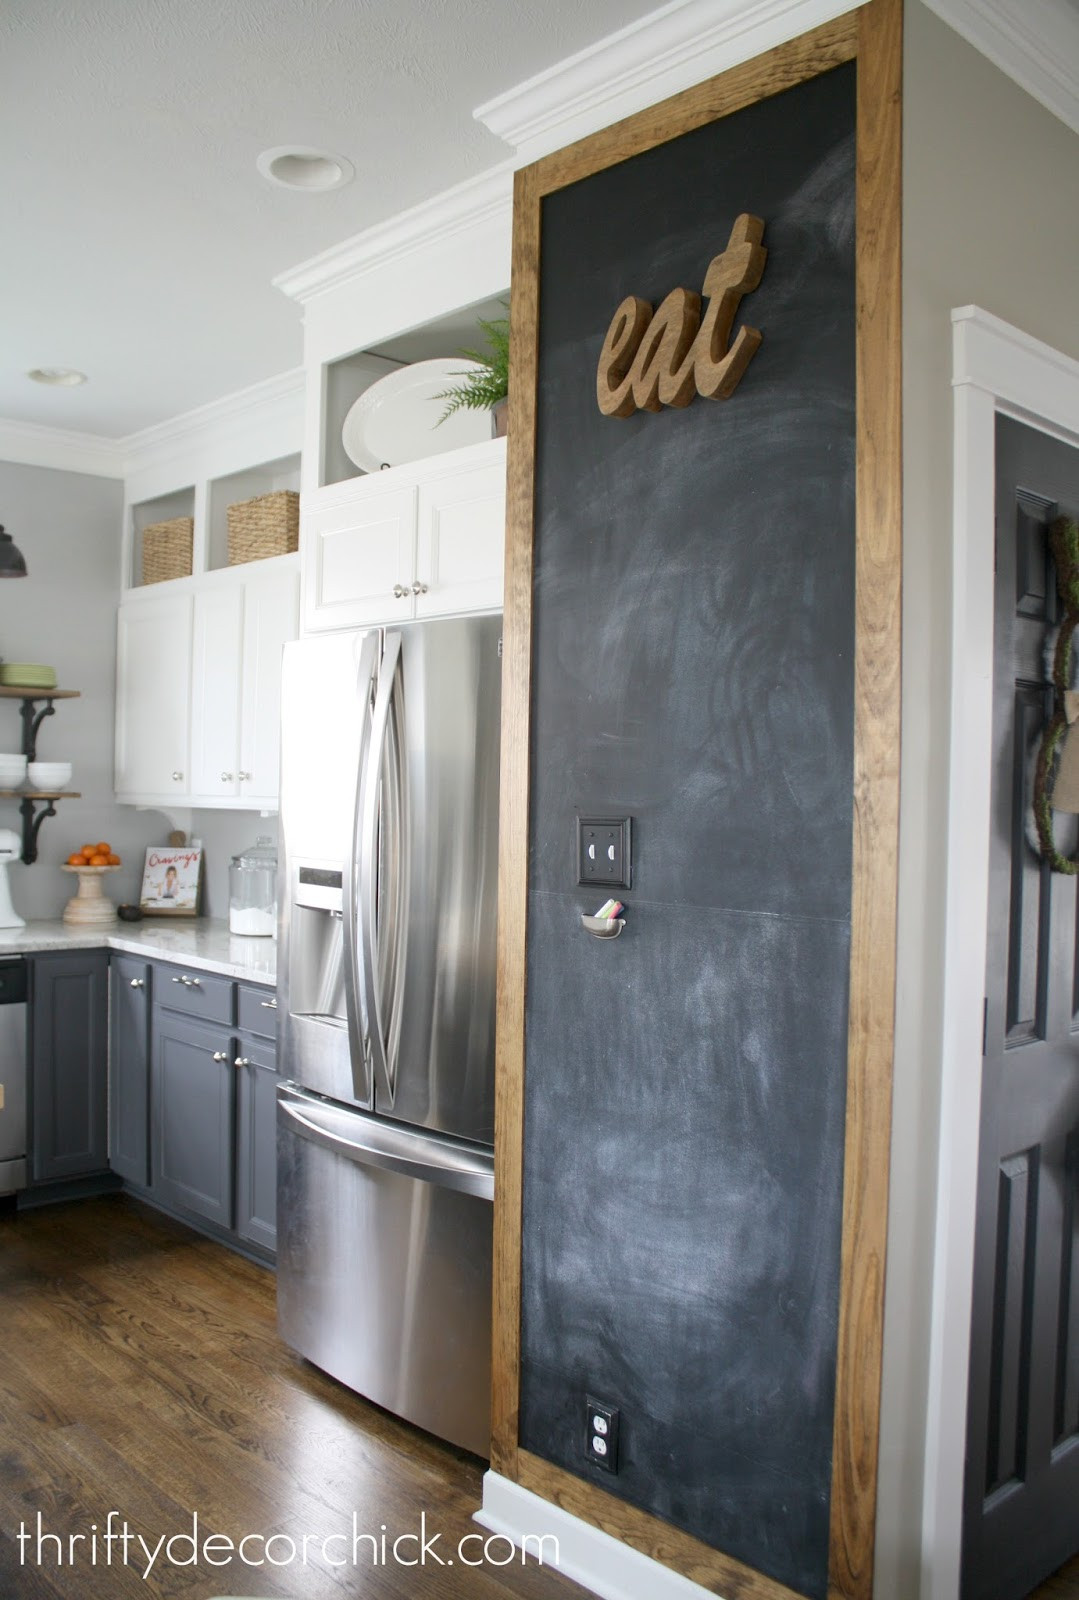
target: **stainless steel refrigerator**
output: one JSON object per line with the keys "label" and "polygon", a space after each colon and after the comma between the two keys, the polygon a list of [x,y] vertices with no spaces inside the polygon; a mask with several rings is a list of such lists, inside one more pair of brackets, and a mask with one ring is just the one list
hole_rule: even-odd
{"label": "stainless steel refrigerator", "polygon": [[283,671],[280,920],[278,1013],[283,1082],[278,1091],[278,1309],[280,1334],[296,1351],[361,1394],[437,1435],[487,1455],[489,1418],[494,1022],[501,617],[488,616],[417,623],[394,629],[305,639],[285,646]]}

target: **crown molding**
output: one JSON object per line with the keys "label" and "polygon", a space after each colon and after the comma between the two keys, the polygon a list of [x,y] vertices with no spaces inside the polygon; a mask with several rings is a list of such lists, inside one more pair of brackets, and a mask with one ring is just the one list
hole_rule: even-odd
{"label": "crown molding", "polygon": [[798,36],[855,8],[851,0],[672,0],[668,4],[475,109],[474,117],[515,149],[518,164],[532,161]]}
{"label": "crown molding", "polygon": [[301,431],[305,391],[305,371],[302,367],[293,369],[126,436],[117,442],[123,450],[125,474],[130,474],[209,444],[215,444],[243,433],[265,431],[277,418],[294,419]]}
{"label": "crown molding", "polygon": [[506,161],[340,243],[272,279],[273,286],[301,304],[400,258],[430,249],[472,228],[480,227],[490,219],[509,215],[512,204],[514,162]]}
{"label": "crown molding", "polygon": [[1070,128],[1079,134],[1079,13],[1065,0],[925,0],[925,5]]}
{"label": "crown molding", "polygon": [[0,418],[0,461],[109,478],[123,478],[125,470],[125,456],[122,441],[15,419]]}

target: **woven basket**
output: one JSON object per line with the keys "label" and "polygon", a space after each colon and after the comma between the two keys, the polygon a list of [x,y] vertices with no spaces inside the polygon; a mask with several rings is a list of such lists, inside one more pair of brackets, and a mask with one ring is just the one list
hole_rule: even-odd
{"label": "woven basket", "polygon": [[227,506],[228,562],[230,566],[294,552],[298,549],[299,523],[299,495],[295,491],[281,490]]}
{"label": "woven basket", "polygon": [[142,536],[142,583],[146,585],[192,574],[193,518],[179,517],[152,524],[144,528]]}

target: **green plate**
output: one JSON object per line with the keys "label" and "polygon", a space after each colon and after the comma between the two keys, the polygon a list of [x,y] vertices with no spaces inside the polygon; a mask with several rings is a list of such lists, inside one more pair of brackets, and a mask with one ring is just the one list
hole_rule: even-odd
{"label": "green plate", "polygon": [[57,684],[56,670],[48,666],[29,663],[8,663],[0,664],[0,685],[14,687],[54,688]]}

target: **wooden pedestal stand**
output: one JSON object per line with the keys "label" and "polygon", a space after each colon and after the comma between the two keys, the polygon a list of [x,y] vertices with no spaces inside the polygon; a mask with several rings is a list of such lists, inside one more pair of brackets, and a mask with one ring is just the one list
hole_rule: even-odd
{"label": "wooden pedestal stand", "polygon": [[107,873],[119,869],[114,866],[73,866],[64,864],[60,870],[78,875],[77,894],[67,904],[63,913],[63,919],[66,923],[83,926],[98,926],[117,921],[115,906],[103,893],[102,876]]}

